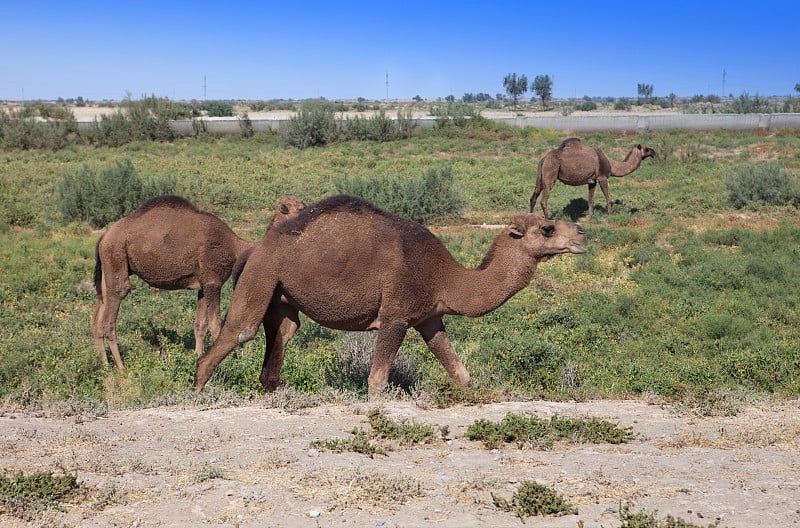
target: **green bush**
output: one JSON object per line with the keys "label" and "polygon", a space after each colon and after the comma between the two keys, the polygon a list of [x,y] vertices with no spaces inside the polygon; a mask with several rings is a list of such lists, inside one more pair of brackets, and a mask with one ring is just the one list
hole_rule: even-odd
{"label": "green bush", "polygon": [[384,209],[391,211],[401,216],[423,224],[436,219],[460,217],[465,203],[460,192],[455,187],[451,167],[446,166],[439,169],[431,168],[420,176],[405,179],[395,178],[380,178],[346,177],[336,180],[335,185],[338,192],[361,197]]}
{"label": "green bush", "polygon": [[550,515],[557,516],[578,514],[578,510],[564,499],[561,495],[552,489],[532,481],[523,481],[513,495],[511,501],[506,500],[501,497],[491,494],[495,506],[505,511],[514,512],[524,522],[526,517],[541,515],[545,516]]}
{"label": "green bush", "polygon": [[139,177],[129,158],[115,162],[114,166],[97,171],[87,165],[75,172],[66,172],[57,184],[57,206],[64,219],[68,222],[75,221],[88,223],[94,227],[103,227],[127,215],[137,208],[146,199],[173,192],[175,185],[173,180],[167,179],[145,182]]}
{"label": "green bush", "polygon": [[754,164],[748,163],[739,165],[736,173],[726,178],[725,183],[727,187],[730,201],[734,207],[741,208],[752,205],[783,205],[800,206],[800,180],[773,161]]}
{"label": "green bush", "polygon": [[322,146],[332,142],[336,139],[336,129],[335,108],[334,104],[323,99],[305,101],[296,115],[290,117],[280,129],[281,142],[285,146],[303,149],[316,146]]}
{"label": "green bush", "polygon": [[71,113],[66,113],[62,110],[51,109],[47,106],[38,111],[39,115],[25,115],[26,111],[16,114],[0,110],[0,147],[8,149],[20,149],[25,150],[42,149],[59,150],[70,144],[77,142],[77,122]]}
{"label": "green bush", "polygon": [[18,472],[11,478],[5,474],[0,476],[0,510],[25,520],[31,520],[43,511],[56,506],[62,501],[67,500],[76,495],[80,487],[76,475],[66,475],[54,477],[51,472],[42,472],[25,476],[22,472]]}
{"label": "green bush", "polygon": [[230,101],[216,100],[212,100],[210,101],[206,101],[202,104],[201,108],[206,111],[209,117],[229,117],[234,115],[234,106]]}
{"label": "green bush", "polygon": [[184,105],[177,105],[168,99],[152,96],[135,101],[128,96],[121,107],[115,114],[101,116],[99,121],[95,120],[85,135],[89,143],[102,146],[117,147],[135,141],[172,141],[176,136],[170,125],[170,120],[186,117],[187,110]]}

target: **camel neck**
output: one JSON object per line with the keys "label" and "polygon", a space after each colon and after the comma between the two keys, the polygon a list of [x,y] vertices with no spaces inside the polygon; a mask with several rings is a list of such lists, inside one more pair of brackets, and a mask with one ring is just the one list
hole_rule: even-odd
{"label": "camel neck", "polygon": [[523,257],[514,258],[493,247],[485,260],[478,268],[472,269],[462,268],[460,273],[451,274],[451,283],[448,289],[447,306],[453,313],[470,317],[479,317],[499,307],[511,297],[529,284],[537,267],[537,261]]}
{"label": "camel neck", "polygon": [[640,165],[642,159],[635,155],[632,150],[623,161],[610,160],[611,170],[611,176],[625,176],[635,171]]}

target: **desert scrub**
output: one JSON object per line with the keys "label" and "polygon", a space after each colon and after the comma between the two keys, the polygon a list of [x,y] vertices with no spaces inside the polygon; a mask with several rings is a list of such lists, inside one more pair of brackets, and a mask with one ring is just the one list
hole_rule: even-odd
{"label": "desert scrub", "polygon": [[505,443],[514,443],[520,447],[527,446],[538,448],[549,448],[557,441],[563,440],[575,443],[605,443],[618,444],[627,442],[633,439],[633,431],[631,427],[622,428],[610,422],[595,417],[574,419],[554,415],[548,420],[532,417],[526,417],[513,413],[509,413],[499,422],[494,422],[484,419],[479,419],[469,426],[466,433],[468,439],[482,441],[488,449],[494,449]]}
{"label": "desert scrub", "polygon": [[494,505],[505,511],[514,512],[524,524],[526,517],[553,515],[551,516],[574,515],[578,513],[577,508],[566,502],[562,496],[552,489],[532,481],[523,481],[510,501],[491,493]]}
{"label": "desert scrub", "polygon": [[80,170],[73,172],[65,172],[57,185],[57,206],[66,222],[76,221],[88,223],[94,227],[103,227],[121,218],[134,210],[147,199],[172,192],[175,186],[174,180],[168,178],[151,181],[142,181],[129,157],[115,162],[113,166],[97,170],[86,165]]}
{"label": "desert scrub", "polygon": [[395,213],[402,217],[424,224],[438,219],[459,218],[464,210],[465,202],[455,182],[451,166],[429,168],[419,176],[406,178],[392,177],[379,177],[367,178],[359,176],[339,178],[335,183],[337,192],[358,196],[382,208]]}
{"label": "desert scrub", "polygon": [[778,164],[773,162],[752,163],[746,163],[739,165],[736,173],[725,179],[730,202],[735,208],[741,208],[753,205],[800,206],[800,179],[786,170]]}
{"label": "desert scrub", "polygon": [[41,472],[28,475],[19,472],[11,477],[7,474],[0,475],[0,503],[5,512],[25,520],[30,520],[45,510],[56,507],[62,502],[67,501],[76,496],[80,488],[75,475],[53,476],[52,472]]}
{"label": "desert scrub", "polygon": [[[657,512],[646,512],[632,513],[629,506],[623,505],[620,510],[620,519],[622,523],[619,528],[703,528],[702,526],[668,515],[662,519],[657,516]],[[706,528],[714,528],[719,526],[719,519],[716,522],[708,524]]]}
{"label": "desert scrub", "polygon": [[[437,431],[432,425],[412,420],[406,420],[396,421],[391,419],[378,409],[372,409],[367,416],[371,431],[366,431],[356,427],[351,432],[351,437],[346,439],[316,440],[311,442],[311,448],[330,450],[336,452],[351,451],[364,454],[371,458],[376,454],[384,454],[393,447],[387,441],[396,443],[402,446],[408,446],[416,444],[425,444],[437,438]],[[450,431],[446,426],[439,429],[439,438],[446,439]]]}

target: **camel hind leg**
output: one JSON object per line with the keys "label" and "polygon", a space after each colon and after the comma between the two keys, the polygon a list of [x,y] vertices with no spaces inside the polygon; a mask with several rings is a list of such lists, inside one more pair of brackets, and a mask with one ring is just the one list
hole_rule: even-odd
{"label": "camel hind leg", "polygon": [[296,332],[300,325],[298,311],[290,306],[280,303],[280,297],[276,295],[269,307],[263,323],[266,338],[265,353],[259,380],[267,392],[274,392],[282,383],[281,370],[284,359],[286,346]]}
{"label": "camel hind leg", "polygon": [[103,281],[103,294],[98,296],[98,303],[92,319],[92,327],[93,335],[102,365],[108,365],[105,343],[107,342],[117,368],[122,371],[124,367],[117,341],[117,327],[116,323],[121,302],[130,290],[131,286],[127,274],[122,281],[117,281],[114,287],[109,287],[107,283],[109,279],[107,274]]}

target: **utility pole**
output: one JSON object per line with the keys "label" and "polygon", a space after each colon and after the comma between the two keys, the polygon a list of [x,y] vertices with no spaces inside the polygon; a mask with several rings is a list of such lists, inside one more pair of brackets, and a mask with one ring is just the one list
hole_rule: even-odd
{"label": "utility pole", "polygon": [[389,98],[389,75],[387,71],[386,73],[386,100],[390,99]]}
{"label": "utility pole", "polygon": [[722,82],[722,92],[721,96],[724,97],[725,97],[725,89],[726,77],[726,73],[725,69],[723,69]]}
{"label": "utility pole", "polygon": [[204,74],[203,88],[204,94],[203,99],[206,100],[207,96],[207,86],[206,77]]}

